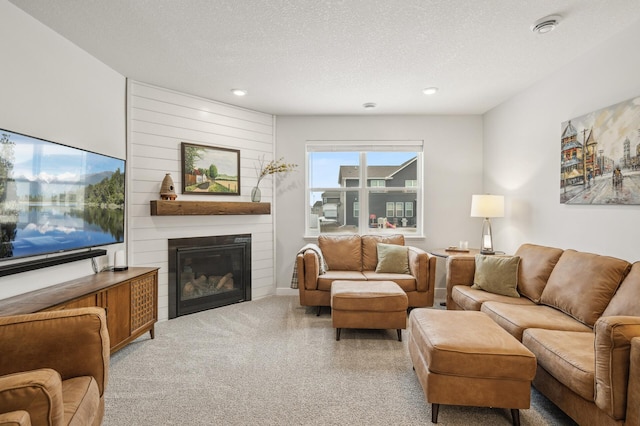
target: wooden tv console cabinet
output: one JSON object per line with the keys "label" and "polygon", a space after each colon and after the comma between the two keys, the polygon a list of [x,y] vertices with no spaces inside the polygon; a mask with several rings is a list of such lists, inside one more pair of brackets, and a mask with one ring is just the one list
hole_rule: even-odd
{"label": "wooden tv console cabinet", "polygon": [[158,268],[142,267],[131,267],[127,270],[116,272],[102,272],[8,298],[0,301],[0,315],[4,316],[54,310],[97,306],[105,308],[107,315],[107,325],[110,338],[111,354],[148,331],[154,339],[154,326],[157,321],[158,279]]}

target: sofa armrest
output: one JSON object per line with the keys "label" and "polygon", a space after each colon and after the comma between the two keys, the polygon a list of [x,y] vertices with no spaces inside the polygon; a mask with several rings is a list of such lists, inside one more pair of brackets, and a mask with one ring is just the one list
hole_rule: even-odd
{"label": "sofa armrest", "polygon": [[595,402],[597,406],[614,419],[625,419],[627,407],[627,394],[630,370],[631,340],[640,336],[640,317],[628,316],[611,316],[599,318],[594,325],[595,339]]}
{"label": "sofa armrest", "polygon": [[408,261],[410,274],[416,278],[416,290],[419,292],[433,292],[435,285],[435,277],[436,257],[419,248],[411,246],[406,246],[408,249]]}
{"label": "sofa armrest", "polygon": [[446,261],[446,289],[447,299],[446,301],[448,309],[455,309],[456,304],[451,297],[453,287],[457,285],[464,285],[469,286],[473,285],[475,270],[475,257],[465,256],[457,256],[453,255],[448,257]]}
{"label": "sofa armrest", "polygon": [[0,317],[0,339],[2,343],[2,355],[0,359],[0,375],[22,372],[44,368],[50,368],[58,372],[64,380],[75,377],[92,376],[96,380],[101,397],[107,384],[110,352],[110,345],[105,312],[102,308],[92,307],[35,313],[31,314]]}
{"label": "sofa armrest", "polygon": [[[62,392],[62,381],[60,375],[52,369],[41,369],[31,371],[0,376],[0,412],[6,414],[4,417],[8,424],[42,424],[61,425],[64,421],[64,408]],[[16,412],[26,411],[29,423],[18,423]],[[15,414],[9,416],[10,412]]]}
{"label": "sofa armrest", "polygon": [[640,337],[631,339],[630,362],[629,381],[627,395],[627,401],[626,424],[640,424]]}
{"label": "sofa armrest", "polygon": [[[317,253],[313,250],[305,250],[304,253],[298,255],[298,260],[299,288],[306,290],[316,290],[320,269],[320,259]],[[299,260],[301,257],[301,263]]]}
{"label": "sofa armrest", "polygon": [[29,413],[23,410],[19,410],[6,413],[0,413],[0,426],[32,426],[30,419]]}

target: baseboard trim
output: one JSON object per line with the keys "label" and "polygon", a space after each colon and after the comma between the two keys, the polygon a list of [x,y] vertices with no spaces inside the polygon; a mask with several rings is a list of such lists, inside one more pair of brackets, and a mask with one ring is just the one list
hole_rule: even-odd
{"label": "baseboard trim", "polygon": [[298,289],[286,288],[276,288],[276,295],[279,296],[294,296],[299,294],[299,290]]}

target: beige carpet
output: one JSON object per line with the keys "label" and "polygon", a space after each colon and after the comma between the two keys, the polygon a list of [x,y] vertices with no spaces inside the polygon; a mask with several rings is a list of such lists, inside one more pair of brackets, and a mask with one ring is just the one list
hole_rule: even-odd
{"label": "beige carpet", "polygon": [[[430,406],[425,402],[421,387],[413,371],[407,348],[407,331],[403,331],[403,342],[397,342],[396,330],[343,330],[340,342],[336,341],[328,308],[323,309],[321,317],[316,317],[315,310],[299,306],[297,297],[273,296],[256,301],[246,302],[186,316],[156,324],[156,337],[152,340],[146,335],[112,356],[106,400],[105,426],[148,425],[430,425]],[[470,407],[441,406],[438,425],[510,425],[512,420],[508,410]],[[532,389],[532,408],[520,411],[522,425],[572,425],[571,420],[536,391]]]}

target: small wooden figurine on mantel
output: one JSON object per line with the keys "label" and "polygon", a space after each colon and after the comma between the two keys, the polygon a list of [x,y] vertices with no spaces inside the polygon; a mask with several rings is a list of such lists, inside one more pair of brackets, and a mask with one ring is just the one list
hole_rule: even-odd
{"label": "small wooden figurine on mantel", "polygon": [[171,177],[170,173],[166,173],[166,175],[163,180],[161,185],[160,194],[162,200],[174,200],[177,198],[177,194],[175,193],[175,189],[173,181]]}

